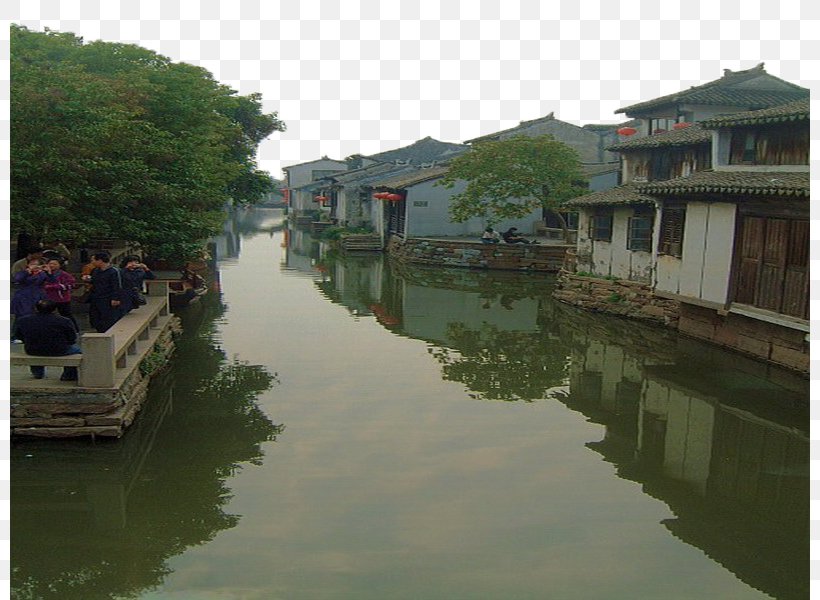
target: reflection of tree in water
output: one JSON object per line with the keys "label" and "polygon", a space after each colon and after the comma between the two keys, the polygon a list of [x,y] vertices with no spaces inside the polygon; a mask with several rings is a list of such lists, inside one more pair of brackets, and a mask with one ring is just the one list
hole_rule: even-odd
{"label": "reflection of tree in water", "polygon": [[183,316],[185,332],[178,342],[173,368],[153,382],[146,407],[123,440],[95,444],[85,441],[20,443],[15,449],[12,466],[15,483],[12,492],[12,587],[15,598],[97,598],[134,597],[160,584],[170,570],[165,561],[189,548],[212,540],[218,532],[235,527],[240,517],[223,511],[232,495],[225,481],[246,463],[259,464],[263,455],[262,443],[275,440],[285,427],[274,424],[256,404],[257,396],[278,382],[264,367],[226,358],[215,340],[215,321],[225,310],[216,294],[206,296]]}
{"label": "reflection of tree in water", "polygon": [[545,398],[549,389],[565,384],[567,369],[567,358],[565,348],[539,333],[526,333],[503,330],[494,325],[484,324],[480,330],[470,329],[462,323],[449,323],[447,332],[453,348],[435,347],[427,350],[443,365],[442,370],[444,380],[461,382],[471,391],[470,396],[477,399],[514,401],[522,400],[529,401]]}

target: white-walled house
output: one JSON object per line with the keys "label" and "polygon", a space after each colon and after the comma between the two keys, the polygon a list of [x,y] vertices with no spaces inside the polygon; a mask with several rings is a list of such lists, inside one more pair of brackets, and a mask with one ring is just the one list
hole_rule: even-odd
{"label": "white-walled house", "polygon": [[312,211],[318,209],[314,199],[316,188],[313,183],[329,175],[347,170],[348,166],[346,161],[331,159],[324,155],[322,158],[315,160],[288,166],[283,168],[286,177],[284,191],[287,201],[294,215],[298,215],[304,212]]}
{"label": "white-walled house", "polygon": [[[447,166],[420,169],[400,174],[382,178],[373,182],[374,189],[401,195],[403,199],[395,202],[374,199],[373,208],[379,215],[373,219],[377,226],[377,230],[386,239],[391,235],[410,237],[434,237],[471,236],[480,237],[487,225],[486,219],[474,217],[460,223],[452,220],[449,212],[452,196],[463,191],[467,185],[465,181],[457,180],[451,189],[438,184],[448,170]],[[518,219],[506,219],[493,225],[496,230],[503,231],[511,227],[517,227],[522,234],[532,234],[537,223],[541,223],[541,209],[537,208],[526,216]]]}
{"label": "white-walled house", "polygon": [[[809,99],[803,99],[760,110],[738,112],[707,120],[687,128],[621,143],[615,148],[624,154],[626,185],[572,200],[581,213],[575,272],[626,279],[648,284],[654,296],[679,303],[678,330],[797,370],[808,371],[808,345],[804,335],[808,332],[809,138]],[[710,136],[708,161],[702,148],[704,135]]]}

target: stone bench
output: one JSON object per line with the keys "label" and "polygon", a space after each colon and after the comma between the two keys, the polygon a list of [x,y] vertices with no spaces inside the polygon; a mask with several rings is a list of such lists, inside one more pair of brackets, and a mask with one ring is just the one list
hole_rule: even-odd
{"label": "stone bench", "polygon": [[164,281],[148,281],[147,304],[128,313],[104,333],[86,333],[81,336],[80,343],[83,353],[69,356],[33,356],[26,354],[23,350],[10,352],[11,365],[66,367],[75,366],[79,368],[79,379],[76,385],[86,388],[113,388],[118,378],[122,379],[149,353],[160,332],[171,317],[168,300],[168,283]]}

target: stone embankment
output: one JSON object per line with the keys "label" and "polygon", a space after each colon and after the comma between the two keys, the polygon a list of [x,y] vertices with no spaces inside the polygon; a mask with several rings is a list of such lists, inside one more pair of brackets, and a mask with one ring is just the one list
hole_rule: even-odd
{"label": "stone embankment", "polygon": [[562,271],[559,276],[553,296],[556,300],[589,310],[608,313],[660,324],[677,329],[680,309],[679,302],[655,296],[648,284],[630,281],[578,275]]}
{"label": "stone embankment", "polygon": [[544,272],[558,272],[562,266],[567,246],[554,244],[484,244],[471,240],[448,240],[425,238],[414,238],[404,239],[393,235],[387,246],[390,256],[402,262],[435,266]]}
{"label": "stone embankment", "polygon": [[146,354],[119,386],[108,389],[93,389],[76,386],[53,389],[11,388],[11,432],[13,436],[52,437],[56,438],[90,436],[119,437],[132,422],[146,399],[148,386],[152,376],[168,364],[168,360],[175,348],[174,337],[180,330],[178,318],[173,317],[153,343],[150,353]]}

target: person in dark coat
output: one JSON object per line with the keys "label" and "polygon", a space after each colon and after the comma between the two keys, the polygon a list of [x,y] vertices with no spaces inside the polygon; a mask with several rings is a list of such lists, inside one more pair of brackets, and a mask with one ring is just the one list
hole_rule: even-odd
{"label": "person in dark coat", "polygon": [[507,244],[515,244],[519,243],[528,244],[539,243],[536,241],[531,241],[526,239],[518,234],[516,227],[511,227],[501,235]]}
{"label": "person in dark coat", "polygon": [[[26,353],[33,356],[63,356],[82,353],[77,343],[77,333],[73,323],[68,319],[55,313],[57,309],[56,303],[46,299],[38,301],[35,305],[35,313],[21,318],[16,321],[14,327],[14,336],[23,342]],[[77,367],[71,366],[65,366],[60,379],[64,381],[76,381],[78,377]],[[45,366],[30,366],[31,375],[37,379],[45,378]]]}
{"label": "person in dark coat", "polygon": [[84,280],[90,281],[92,287],[89,299],[89,318],[91,326],[99,333],[103,333],[116,323],[125,313],[126,292],[122,275],[119,270],[110,263],[110,254],[106,252],[99,252],[92,255],[91,262],[94,268],[89,276],[84,276]]}
{"label": "person in dark coat", "polygon": [[140,257],[132,255],[133,256],[126,256],[121,263],[121,269],[123,284],[127,292],[125,305],[125,313],[138,307],[139,305],[136,301],[136,293],[143,293],[143,281],[156,279],[155,275],[145,264],[141,262]]}

